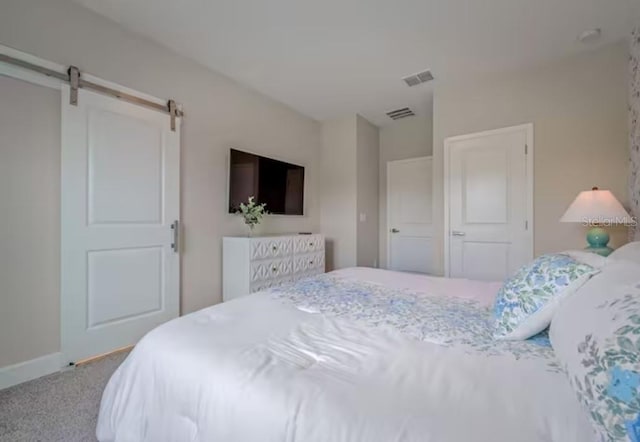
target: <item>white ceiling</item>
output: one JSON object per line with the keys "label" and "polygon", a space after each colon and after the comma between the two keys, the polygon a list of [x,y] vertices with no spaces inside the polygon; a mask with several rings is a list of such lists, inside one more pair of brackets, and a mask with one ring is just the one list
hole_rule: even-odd
{"label": "white ceiling", "polygon": [[[433,87],[442,80],[456,80],[529,66],[592,48],[577,41],[578,33],[599,26],[604,33],[596,46],[620,40],[628,34],[634,19],[640,19],[640,0],[74,0],[131,29],[294,108],[315,119],[322,120],[358,112],[376,124],[390,122],[383,112],[408,106],[420,113],[429,112]],[[409,89],[400,79],[404,76],[431,68],[437,81]]]}

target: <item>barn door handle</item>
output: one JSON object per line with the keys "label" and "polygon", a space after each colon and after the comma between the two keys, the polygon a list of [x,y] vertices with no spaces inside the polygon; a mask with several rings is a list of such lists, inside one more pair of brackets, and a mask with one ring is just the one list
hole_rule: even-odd
{"label": "barn door handle", "polygon": [[393,228],[391,229],[391,233],[398,233],[401,231],[397,230],[399,229]]}
{"label": "barn door handle", "polygon": [[171,245],[172,248],[175,253],[179,253],[179,249],[180,231],[179,222],[180,221],[176,220],[171,224],[171,228],[173,232],[173,241]]}
{"label": "barn door handle", "polygon": [[465,236],[466,234],[466,233],[462,231],[457,231],[455,230],[451,232],[452,237],[453,236]]}

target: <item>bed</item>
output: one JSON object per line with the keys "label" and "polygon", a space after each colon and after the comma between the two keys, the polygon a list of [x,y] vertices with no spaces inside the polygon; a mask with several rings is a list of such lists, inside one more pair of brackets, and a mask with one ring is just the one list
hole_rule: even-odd
{"label": "bed", "polygon": [[500,284],[496,283],[440,278],[370,269],[356,268],[333,272],[201,310],[162,325],[143,338],[111,378],[102,397],[96,437],[102,442],[179,441],[267,442],[272,441],[332,442],[361,441],[371,442],[414,441],[454,442],[465,441],[594,441],[593,430],[544,333],[526,341],[496,341],[492,338],[490,307]]}

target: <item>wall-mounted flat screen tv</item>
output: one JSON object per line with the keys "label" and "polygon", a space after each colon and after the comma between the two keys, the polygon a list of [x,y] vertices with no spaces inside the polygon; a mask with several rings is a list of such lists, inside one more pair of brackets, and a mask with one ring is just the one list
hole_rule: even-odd
{"label": "wall-mounted flat screen tv", "polygon": [[294,215],[303,215],[304,195],[304,167],[237,150],[231,148],[230,154],[229,189],[229,213],[235,213],[241,202],[247,202],[249,197],[254,196],[257,203],[266,203],[266,210],[271,214]]}

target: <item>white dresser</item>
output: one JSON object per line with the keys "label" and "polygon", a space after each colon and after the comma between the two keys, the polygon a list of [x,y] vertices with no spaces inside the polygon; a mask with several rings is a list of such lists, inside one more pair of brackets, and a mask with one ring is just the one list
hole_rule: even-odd
{"label": "white dresser", "polygon": [[223,237],[223,302],[234,298],[285,283],[293,282],[303,278],[323,273],[325,269],[325,241],[323,236],[318,234],[308,235],[298,235],[251,237]]}

